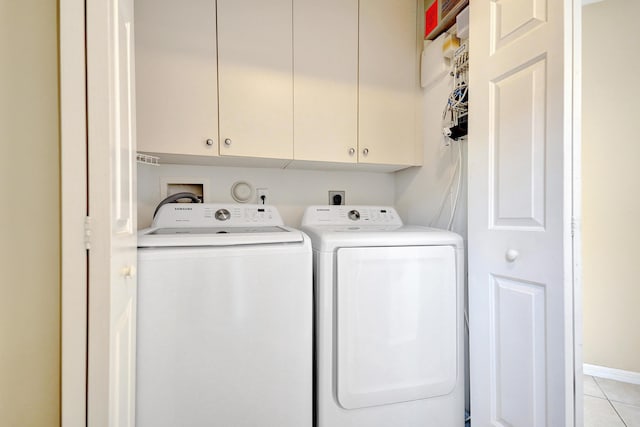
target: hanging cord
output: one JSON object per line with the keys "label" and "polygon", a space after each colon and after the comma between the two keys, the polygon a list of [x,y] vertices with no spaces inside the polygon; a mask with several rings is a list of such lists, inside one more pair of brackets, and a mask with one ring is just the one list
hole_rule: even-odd
{"label": "hanging cord", "polygon": [[457,205],[457,199],[459,198],[460,188],[462,184],[462,150],[460,145],[461,141],[452,141],[458,143],[458,161],[456,162],[456,166],[442,195],[440,202],[438,211],[429,224],[430,227],[435,226],[439,219],[442,217],[442,213],[449,197],[451,197],[451,189],[456,182],[456,200],[448,221],[447,222],[447,229],[451,230],[452,219]]}
{"label": "hanging cord", "polygon": [[462,176],[462,150],[461,143],[462,142],[458,141],[458,177],[455,195],[453,205],[447,227],[447,230],[452,230],[453,222],[456,214],[461,190]]}
{"label": "hanging cord", "polygon": [[154,218],[159,210],[161,206],[162,206],[168,203],[174,203],[181,199],[189,199],[193,203],[201,203],[202,201],[198,196],[193,193],[189,192],[181,192],[169,196],[164,199],[159,203],[154,212],[153,217]]}

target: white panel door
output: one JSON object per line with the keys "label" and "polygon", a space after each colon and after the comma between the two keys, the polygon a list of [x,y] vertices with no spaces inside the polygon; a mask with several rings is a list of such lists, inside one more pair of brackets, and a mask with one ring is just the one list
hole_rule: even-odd
{"label": "white panel door", "polygon": [[299,160],[309,160],[353,163],[357,162],[358,116],[358,0],[294,0],[293,19],[294,37],[294,159]]}
{"label": "white panel door", "polygon": [[470,64],[469,205],[469,287],[472,423],[476,426],[574,426],[572,239],[571,235],[572,162],[572,2],[536,0],[479,0],[471,3]]}
{"label": "white panel door", "polygon": [[293,139],[292,14],[292,0],[217,0],[218,43],[220,155],[289,159],[293,158]]}
{"label": "white panel door", "polygon": [[133,54],[133,0],[93,0],[87,2],[88,124],[90,236],[89,273],[88,426],[134,426],[135,396],[136,267],[135,101]]}

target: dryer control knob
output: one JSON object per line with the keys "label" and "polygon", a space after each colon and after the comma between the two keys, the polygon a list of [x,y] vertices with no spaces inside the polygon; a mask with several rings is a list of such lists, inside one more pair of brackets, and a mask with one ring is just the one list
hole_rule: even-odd
{"label": "dryer control knob", "polygon": [[348,218],[355,221],[360,219],[360,213],[356,210],[352,210],[348,212]]}
{"label": "dryer control knob", "polygon": [[226,209],[220,209],[215,212],[215,218],[220,221],[225,221],[229,219],[230,217],[230,212]]}

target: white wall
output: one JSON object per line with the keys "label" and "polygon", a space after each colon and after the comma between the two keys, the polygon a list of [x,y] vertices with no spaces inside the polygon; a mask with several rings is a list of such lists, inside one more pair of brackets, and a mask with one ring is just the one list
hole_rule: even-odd
{"label": "white wall", "polygon": [[0,222],[3,226],[0,242],[0,426],[59,426],[60,416],[60,189],[58,102],[57,2],[45,0],[2,1],[0,5],[0,180],[5,186],[5,203],[0,213]]}
{"label": "white wall", "polygon": [[346,204],[375,204],[391,206],[394,202],[395,189],[394,184],[394,175],[390,173],[359,172],[353,171],[320,171],[280,169],[174,165],[149,166],[140,164],[138,168],[138,220],[139,228],[144,228],[150,225],[154,209],[161,199],[161,178],[181,178],[190,177],[209,180],[210,194],[205,198],[205,202],[216,202],[235,203],[231,196],[231,186],[238,181],[246,181],[256,188],[269,188],[269,197],[266,202],[277,207],[287,225],[295,227],[299,226],[305,207],[314,204],[328,204],[328,190],[346,190]]}
{"label": "white wall", "polygon": [[640,57],[637,53],[640,41],[636,20],[640,14],[640,0],[609,0],[583,7],[583,213],[583,247],[584,363],[592,364],[636,372],[640,372],[640,324],[638,307],[640,303],[640,205],[640,170],[638,163],[640,156],[640,141],[638,134],[640,87],[636,78],[640,73]]}
{"label": "white wall", "polygon": [[[397,172],[395,185],[396,199],[396,206],[401,216],[410,224],[433,226],[439,228],[446,228],[452,209],[457,180],[456,171],[458,159],[458,148],[461,143],[463,172],[457,213],[453,223],[453,231],[461,234],[466,242],[466,142],[455,142],[446,147],[442,134],[442,112],[453,84],[451,76],[447,75],[424,91],[423,103],[424,115],[424,155],[422,167],[416,167]],[[441,215],[438,215],[442,202],[444,206]]]}

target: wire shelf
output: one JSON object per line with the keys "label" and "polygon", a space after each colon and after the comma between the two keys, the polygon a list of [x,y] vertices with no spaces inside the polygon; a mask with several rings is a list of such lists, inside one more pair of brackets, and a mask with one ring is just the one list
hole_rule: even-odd
{"label": "wire shelf", "polygon": [[159,166],[159,157],[144,154],[138,153],[136,153],[136,160],[138,163],[155,166]]}

